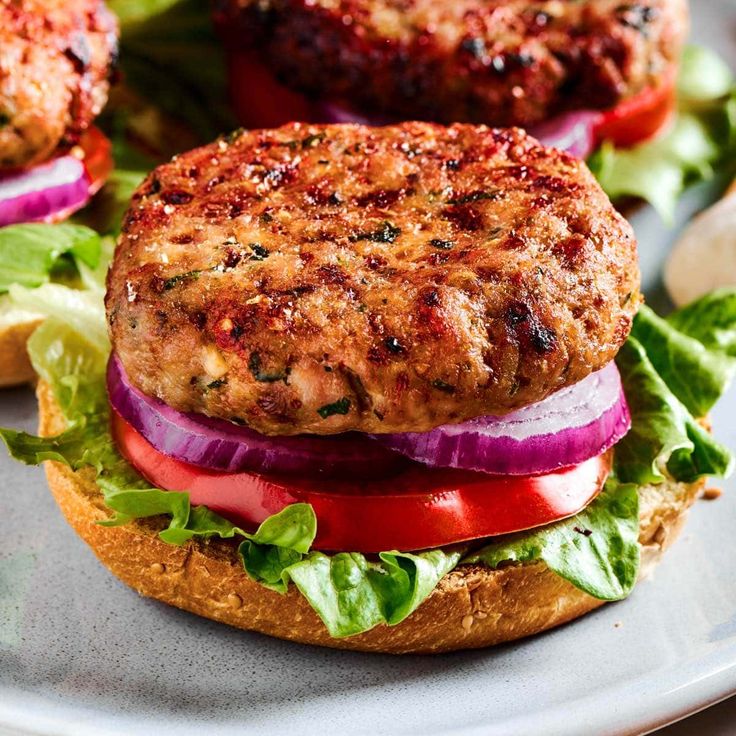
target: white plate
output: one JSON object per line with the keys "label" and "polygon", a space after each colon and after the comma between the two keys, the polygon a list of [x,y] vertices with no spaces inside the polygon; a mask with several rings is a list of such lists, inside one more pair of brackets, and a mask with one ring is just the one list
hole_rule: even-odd
{"label": "white plate", "polygon": [[[109,574],[63,521],[48,492],[40,470],[17,466],[0,453],[0,513],[3,521],[0,549],[0,732],[66,735],[147,734],[186,736],[193,734],[355,734],[571,734],[634,734],[661,726],[736,692],[736,482],[725,483],[727,492],[719,501],[698,503],[683,537],[672,549],[652,580],[641,584],[628,601],[609,606],[573,624],[530,640],[491,650],[431,657],[394,657],[345,653],[300,646],[234,630],[138,597]],[[674,233],[666,231],[649,210],[635,214],[646,287],[656,303],[660,290],[658,273]],[[736,27],[736,6],[731,2],[696,2],[696,37],[726,52],[736,69],[732,35]],[[0,416],[4,424],[32,428],[36,418],[31,392],[0,392]],[[736,449],[736,391],[731,391],[714,414],[716,430],[722,440]],[[710,192],[703,186],[682,204],[683,217],[699,207]]]}

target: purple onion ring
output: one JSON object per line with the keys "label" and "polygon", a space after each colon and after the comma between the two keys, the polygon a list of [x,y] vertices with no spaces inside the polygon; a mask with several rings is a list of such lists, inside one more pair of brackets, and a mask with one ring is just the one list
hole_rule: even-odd
{"label": "purple onion ring", "polygon": [[65,155],[27,170],[0,177],[0,226],[24,222],[56,220],[65,213],[78,209],[88,202],[90,195],[90,182],[83,163],[72,155]]}
{"label": "purple onion ring", "polygon": [[616,364],[612,363],[576,384],[558,391],[542,401],[501,417],[488,416],[453,425],[445,425],[425,433],[409,433],[372,436],[377,442],[414,460],[435,467],[446,467],[508,475],[527,475],[544,473],[581,463],[606,451],[622,438],[630,428],[631,420]]}

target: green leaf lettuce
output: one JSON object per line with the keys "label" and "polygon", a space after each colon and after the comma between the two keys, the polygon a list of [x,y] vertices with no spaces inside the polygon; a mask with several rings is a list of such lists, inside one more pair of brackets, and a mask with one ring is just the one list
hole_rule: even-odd
{"label": "green leaf lettuce", "polygon": [[[113,245],[112,238],[102,238],[94,231],[82,225],[67,223],[53,225],[36,223],[0,227],[0,328],[7,329],[16,325],[33,322],[44,316],[62,311],[72,314],[85,313],[91,308],[93,302],[101,304],[99,297],[104,291],[104,280]],[[98,340],[107,342],[104,323],[97,334]]]}
{"label": "green leaf lettuce", "polygon": [[465,558],[464,562],[481,562],[494,569],[505,563],[526,563],[541,560],[553,571],[593,597],[604,600],[617,600],[627,596],[636,582],[639,564],[639,510],[637,485],[622,484],[613,479],[608,481],[604,490],[592,503],[576,516],[542,528],[535,532],[516,535],[493,542]]}
{"label": "green leaf lettuce", "polygon": [[[664,321],[643,306],[634,322],[631,336],[616,358],[632,417],[632,430],[616,445],[615,468],[619,480],[641,484],[663,482],[668,478],[689,483],[708,475],[724,477],[731,472],[733,465],[731,453],[713,438],[697,420],[705,415],[726,388],[733,375],[735,361],[722,350],[709,347],[675,326],[689,319],[677,313]],[[686,308],[700,317],[698,330],[690,330],[696,334],[711,333],[719,323],[727,330],[721,312],[709,296]],[[722,290],[719,297],[722,308],[733,303],[734,291]]]}
{"label": "green leaf lettuce", "polygon": [[94,269],[99,265],[101,252],[100,237],[96,232],[83,226],[68,224],[50,225],[39,223],[8,225],[0,229],[0,294],[6,293],[12,284],[19,284],[28,287],[35,287],[50,281],[54,273],[67,278],[74,278],[78,263]]}
{"label": "green leaf lettuce", "polygon": [[170,115],[185,121],[195,130],[203,142],[211,140],[224,131],[237,127],[227,104],[227,78],[222,46],[212,28],[210,3],[205,0],[110,0],[109,5],[121,20],[121,63],[127,85]]}

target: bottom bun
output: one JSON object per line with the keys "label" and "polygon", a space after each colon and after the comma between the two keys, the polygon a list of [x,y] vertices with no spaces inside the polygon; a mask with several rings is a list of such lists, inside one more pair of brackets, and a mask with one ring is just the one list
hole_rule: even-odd
{"label": "bottom bun", "polygon": [[34,319],[9,326],[0,326],[0,388],[24,384],[33,380],[35,376],[27,351],[26,346],[28,339],[41,321],[40,319]]}
{"label": "bottom bun", "polygon": [[[543,563],[509,566],[493,571],[482,565],[462,565],[446,575],[426,601],[406,621],[391,627],[381,625],[360,635],[339,639],[331,638],[319,617],[292,584],[284,596],[251,581],[244,571],[233,543],[218,539],[190,542],[181,547],[164,544],[156,534],[162,527],[161,520],[138,520],[123,526],[104,527],[95,523],[111,516],[90,471],[75,472],[60,463],[47,462],[46,472],[52,493],[68,521],[112,573],[140,593],[216,621],[297,642],[364,651],[396,653],[430,653],[484,647],[532,635],[570,621],[604,604],[551,572]],[[703,482],[691,485],[670,483],[643,487],[640,494],[641,518],[642,576],[649,571],[682,528],[687,510],[703,487]],[[63,429],[63,419],[48,386],[42,382],[38,389],[41,434],[53,434]]]}

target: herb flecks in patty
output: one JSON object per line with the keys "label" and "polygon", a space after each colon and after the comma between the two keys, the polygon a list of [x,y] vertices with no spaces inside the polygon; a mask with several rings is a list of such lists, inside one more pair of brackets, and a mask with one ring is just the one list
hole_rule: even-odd
{"label": "herb flecks in patty", "polygon": [[256,381],[263,383],[272,383],[282,381],[286,382],[288,378],[289,372],[288,368],[280,371],[270,371],[264,370],[261,355],[257,352],[252,352],[248,362],[248,367]]}
{"label": "herb flecks in patty", "polygon": [[393,243],[401,233],[401,228],[393,226],[389,221],[384,221],[380,227],[375,230],[353,234],[349,238],[350,242],[369,241],[377,243]]}
{"label": "herb flecks in patty", "polygon": [[432,382],[432,386],[436,389],[444,393],[449,394],[454,394],[456,391],[456,387],[451,384],[444,381],[440,379],[434,379]]}
{"label": "herb flecks in patty", "polygon": [[317,412],[323,420],[335,415],[347,415],[350,410],[351,402],[348,397],[343,397],[334,402],[324,405],[317,409]]}

